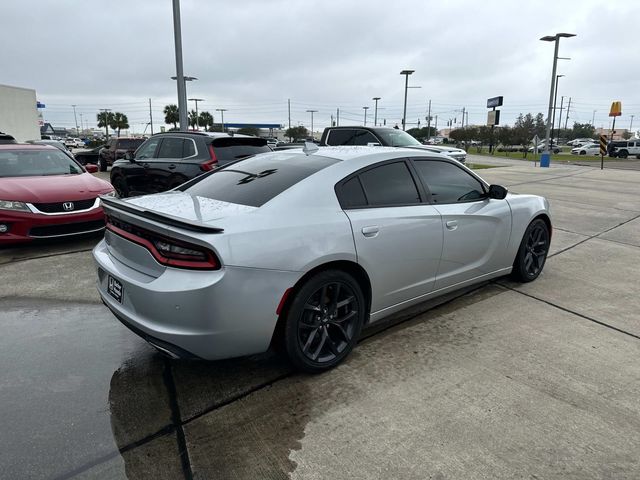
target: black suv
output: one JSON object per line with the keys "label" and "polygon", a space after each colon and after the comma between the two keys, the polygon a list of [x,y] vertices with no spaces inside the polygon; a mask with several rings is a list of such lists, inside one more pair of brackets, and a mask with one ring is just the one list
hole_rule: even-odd
{"label": "black suv", "polygon": [[181,132],[168,132],[154,135],[147,140],[133,154],[129,154],[123,159],[115,162],[111,170],[111,182],[120,197],[167,191],[203,173],[236,160],[260,153],[271,151],[266,139],[242,135],[232,135],[225,133]]}
{"label": "black suv", "polygon": [[125,157],[126,153],[135,151],[145,140],[144,138],[122,137],[111,137],[105,146],[99,150],[99,161],[100,171],[107,171],[107,166],[112,164],[117,160]]}

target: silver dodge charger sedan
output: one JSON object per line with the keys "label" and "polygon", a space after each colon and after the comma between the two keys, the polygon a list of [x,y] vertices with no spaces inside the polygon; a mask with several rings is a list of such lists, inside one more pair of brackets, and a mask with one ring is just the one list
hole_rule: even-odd
{"label": "silver dodge charger sedan", "polygon": [[263,153],[209,172],[169,192],[126,199],[103,198],[107,227],[105,238],[93,250],[98,272],[98,290],[105,304],[121,322],[158,349],[174,357],[220,359],[264,352],[275,342],[283,347],[297,369],[316,373],[335,366],[347,356],[357,342],[361,329],[405,308],[465,286],[509,274],[524,283],[536,279],[544,266],[552,232],[548,201],[540,196],[508,194],[504,187],[487,184],[473,172],[447,156],[416,150],[381,147],[323,147],[308,144],[305,149]]}

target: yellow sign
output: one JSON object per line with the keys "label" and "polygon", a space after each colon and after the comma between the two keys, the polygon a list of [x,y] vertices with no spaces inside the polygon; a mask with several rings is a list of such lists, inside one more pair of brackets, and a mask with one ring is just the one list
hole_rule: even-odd
{"label": "yellow sign", "polygon": [[607,152],[607,137],[604,135],[600,135],[599,139],[600,149],[600,154],[604,156]]}
{"label": "yellow sign", "polygon": [[614,101],[612,103],[609,115],[610,117],[614,117],[621,116],[621,110],[622,112],[621,106],[621,102],[619,101]]}

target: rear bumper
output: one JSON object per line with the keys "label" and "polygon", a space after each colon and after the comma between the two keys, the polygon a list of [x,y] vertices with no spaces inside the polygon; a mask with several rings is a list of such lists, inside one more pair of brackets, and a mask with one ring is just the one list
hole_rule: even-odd
{"label": "rear bumper", "polygon": [[[284,292],[295,283],[300,276],[297,272],[289,272],[227,266],[217,271],[200,271],[166,268],[157,276],[145,274],[131,268],[112,256],[106,243],[102,241],[93,250],[98,272],[98,291],[104,303],[122,323],[151,344],[179,358],[198,358],[212,360],[242,356],[263,352],[269,348],[277,320],[276,310]],[[122,299],[119,303],[107,290],[109,275],[122,284]]]}
{"label": "rear bumper", "polygon": [[29,242],[38,239],[46,239],[78,235],[96,232],[104,230],[104,215],[101,207],[81,213],[58,215],[48,215],[23,212],[14,212],[0,209],[0,224],[8,225],[8,231],[0,234],[0,245],[15,243]]}

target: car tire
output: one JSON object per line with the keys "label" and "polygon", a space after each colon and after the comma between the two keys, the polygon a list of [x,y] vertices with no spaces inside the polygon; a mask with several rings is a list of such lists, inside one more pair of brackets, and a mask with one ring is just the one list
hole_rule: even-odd
{"label": "car tire", "polygon": [[550,231],[545,221],[539,218],[532,221],[527,228],[524,234],[513,265],[512,276],[515,280],[525,283],[535,280],[541,273],[547,258],[550,242]]}
{"label": "car tire", "polygon": [[349,354],[357,342],[365,319],[365,299],[359,284],[350,274],[339,270],[327,270],[310,277],[296,292],[287,310],[284,332],[284,341],[287,354],[296,369],[310,373],[319,373],[335,367]]}
{"label": "car tire", "polygon": [[578,153],[581,155],[586,155],[587,152],[583,150]]}
{"label": "car tire", "polygon": [[124,198],[128,197],[130,193],[125,179],[122,175],[116,175],[111,179],[111,183],[115,190],[119,198]]}
{"label": "car tire", "polygon": [[628,156],[628,151],[626,150],[622,150],[618,152],[617,155],[619,158],[626,159]]}

